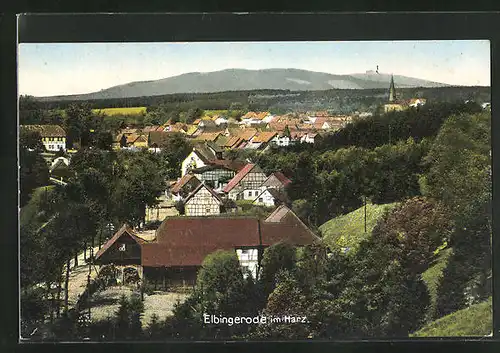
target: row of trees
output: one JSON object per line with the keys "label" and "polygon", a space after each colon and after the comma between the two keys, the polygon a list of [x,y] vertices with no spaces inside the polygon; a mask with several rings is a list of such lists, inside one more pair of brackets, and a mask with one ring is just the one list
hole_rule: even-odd
{"label": "row of trees", "polygon": [[[166,188],[166,180],[175,179],[180,173],[180,164],[190,151],[190,146],[182,136],[174,134],[166,142],[167,146],[162,153],[153,154],[147,152],[113,151],[108,146],[93,145],[92,149],[84,147],[72,156],[70,167],[71,177],[66,186],[48,186],[48,166],[41,154],[43,150],[39,134],[21,134],[20,152],[21,176],[21,281],[23,310],[22,315],[25,324],[42,320],[47,313],[52,317],[68,312],[68,280],[71,258],[75,258],[74,265],[78,265],[76,255],[83,250],[85,257],[94,255],[88,249],[101,244],[111,235],[110,231],[126,223],[135,226],[144,225],[146,206],[154,206],[157,202],[157,198]],[[36,289],[41,283],[42,289]]]}

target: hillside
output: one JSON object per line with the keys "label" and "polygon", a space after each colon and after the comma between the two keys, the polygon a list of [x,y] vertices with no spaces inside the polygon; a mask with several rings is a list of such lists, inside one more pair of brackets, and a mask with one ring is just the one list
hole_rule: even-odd
{"label": "hillside", "polygon": [[445,248],[437,253],[434,261],[430,265],[428,269],[422,274],[422,278],[426,285],[428,289],[431,303],[428,312],[428,319],[431,319],[435,312],[438,292],[438,287],[440,279],[442,278],[443,272],[446,267],[449,258],[452,254],[453,250],[452,248]]}
{"label": "hillside", "polygon": [[[273,89],[300,91],[338,89],[374,89],[381,88],[388,89],[390,80],[390,74],[369,72],[359,74],[339,75],[295,69],[267,69],[261,70],[227,69],[219,71],[205,73],[199,72],[193,72],[157,80],[133,82],[108,88],[97,92],[87,94],[46,97],[39,97],[40,100],[48,101],[61,100],[81,100],[126,98],[146,96],[153,96],[180,93],[201,93],[252,90]],[[394,80],[397,88],[420,87],[443,87],[448,85],[441,83],[403,76],[395,75]]]}
{"label": "hillside", "polygon": [[411,337],[438,337],[461,336],[485,336],[490,335],[493,329],[493,320],[492,301],[490,297],[486,302],[473,305],[468,308],[453,313],[428,324],[418,331],[411,335]]}
{"label": "hillside", "polygon": [[325,241],[333,248],[342,249],[348,248],[351,253],[355,253],[358,246],[361,241],[367,238],[375,226],[378,220],[385,212],[387,210],[394,208],[398,203],[379,205],[369,203],[366,208],[367,220],[367,233],[364,232],[364,206],[350,213],[331,219],[319,227]]}

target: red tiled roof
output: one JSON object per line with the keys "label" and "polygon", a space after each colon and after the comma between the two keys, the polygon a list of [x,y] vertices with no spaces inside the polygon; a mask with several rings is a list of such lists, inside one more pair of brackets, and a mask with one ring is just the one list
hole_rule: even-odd
{"label": "red tiled roof", "polygon": [[257,134],[257,130],[252,128],[245,128],[238,132],[237,136],[243,140],[246,141],[248,141]]}
{"label": "red tiled roof", "polygon": [[195,140],[206,141],[214,141],[218,138],[221,133],[222,132],[211,132],[213,133],[208,132],[204,132],[194,138]]}
{"label": "red tiled roof", "polygon": [[261,245],[267,246],[280,242],[285,242],[295,245],[305,245],[320,241],[318,237],[303,224],[293,212],[284,206],[279,206],[279,210],[283,215],[278,222],[261,221],[255,218],[196,217],[181,217],[165,219],[158,229],[156,235],[156,242],[142,244],[142,265],[147,267],[182,266],[200,266],[207,255],[217,250],[231,250],[242,247],[257,247]]}
{"label": "red tiled roof", "polygon": [[282,172],[275,172],[271,175],[273,175],[285,186],[286,186],[291,183],[291,180],[285,176]]}
{"label": "red tiled roof", "polygon": [[113,245],[117,240],[125,234],[127,234],[133,239],[140,245],[144,244],[146,240],[144,240],[139,237],[135,235],[133,231],[128,225],[124,224],[114,235],[114,236],[107,241],[101,248],[97,253],[95,256],[95,260],[96,260],[101,257],[103,253],[105,253],[107,249]]}
{"label": "red tiled roof", "polygon": [[238,185],[238,184],[255,166],[255,164],[247,164],[244,168],[239,171],[228,183],[223,190],[223,191],[227,193],[231,191],[234,187]]}
{"label": "red tiled roof", "polygon": [[277,132],[261,132],[254,136],[254,137],[252,140],[253,143],[267,143],[273,138],[277,135]]}

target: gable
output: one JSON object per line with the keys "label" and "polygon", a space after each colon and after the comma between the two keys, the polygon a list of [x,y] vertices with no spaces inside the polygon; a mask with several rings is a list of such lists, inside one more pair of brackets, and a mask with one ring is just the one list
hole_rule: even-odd
{"label": "gable", "polygon": [[191,204],[213,204],[222,205],[221,199],[215,194],[208,189],[208,187],[203,184],[200,184],[193,193],[189,195],[185,202],[186,205]]}
{"label": "gable", "polygon": [[133,234],[133,232],[125,225],[110,239],[109,239],[97,253],[95,259],[96,263],[111,263],[113,262],[118,263],[123,262],[132,263],[140,263],[141,253],[141,246],[146,242]]}

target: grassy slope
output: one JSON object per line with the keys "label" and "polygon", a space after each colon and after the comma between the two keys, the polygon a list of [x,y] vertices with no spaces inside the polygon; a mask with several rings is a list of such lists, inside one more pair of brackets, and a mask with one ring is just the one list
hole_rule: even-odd
{"label": "grassy slope", "polygon": [[426,284],[429,291],[431,301],[431,305],[429,309],[429,320],[435,311],[435,307],[437,298],[437,293],[439,281],[442,276],[443,271],[447,264],[448,259],[452,253],[452,248],[447,248],[438,252],[436,259],[422,275],[422,279]]}
{"label": "grassy slope", "polygon": [[491,334],[493,329],[492,322],[493,314],[491,296],[486,302],[473,305],[469,308],[463,309],[432,322],[425,326],[420,330],[411,335],[413,337],[431,337],[468,336],[485,336]]}
{"label": "grassy slope", "polygon": [[378,220],[384,213],[384,212],[393,208],[398,204],[396,203],[380,205],[367,204],[367,233],[364,232],[364,206],[348,214],[337,217],[328,221],[319,227],[319,228],[323,235],[325,240],[331,247],[338,248],[343,248],[347,247],[351,249],[355,250],[360,242],[368,237]]}

